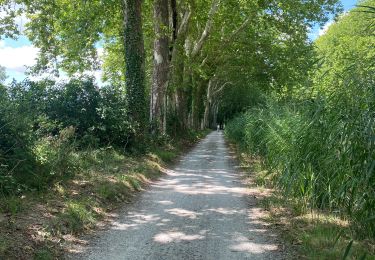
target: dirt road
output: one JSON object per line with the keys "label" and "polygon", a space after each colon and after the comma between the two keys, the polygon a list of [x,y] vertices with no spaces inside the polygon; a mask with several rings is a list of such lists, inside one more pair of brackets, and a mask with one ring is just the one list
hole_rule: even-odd
{"label": "dirt road", "polygon": [[79,255],[73,255],[73,259],[206,259],[283,259],[283,253],[279,250],[276,235],[266,228],[259,218],[255,199],[248,195],[248,191],[241,182],[235,170],[234,163],[227,149],[222,132],[212,132],[189,153],[181,159],[174,169],[169,171],[168,175],[152,185],[149,190],[140,195],[133,204],[123,209],[120,216],[110,229],[99,233]]}

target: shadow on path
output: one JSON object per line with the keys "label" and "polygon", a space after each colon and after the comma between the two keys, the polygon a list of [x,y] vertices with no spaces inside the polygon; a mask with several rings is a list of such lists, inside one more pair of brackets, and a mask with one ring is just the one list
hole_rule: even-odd
{"label": "shadow on path", "polygon": [[169,170],[166,176],[154,184],[131,205],[124,208],[110,229],[98,233],[97,237],[88,242],[88,246],[80,248],[68,258],[77,259],[232,259],[282,259],[283,255],[279,248],[276,236],[259,219],[260,209],[255,206],[256,202],[252,197],[248,196],[248,190],[241,182],[235,170],[234,162],[226,147],[222,132],[213,132],[197,145],[192,151],[182,158],[173,170]]}

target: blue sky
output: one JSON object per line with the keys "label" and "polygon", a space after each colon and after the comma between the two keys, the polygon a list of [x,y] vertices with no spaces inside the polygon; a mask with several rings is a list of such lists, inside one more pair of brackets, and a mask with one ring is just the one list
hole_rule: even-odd
{"label": "blue sky", "polygon": [[[25,36],[20,36],[17,40],[7,39],[0,40],[0,65],[6,68],[6,72],[8,76],[7,82],[10,82],[13,78],[20,81],[26,78],[25,71],[26,73],[26,66],[31,66],[35,64],[35,58],[37,57],[38,51]],[[315,26],[311,31],[309,35],[309,39],[315,40],[319,35],[323,34],[332,22],[333,21],[329,21],[323,28],[319,28],[319,26]],[[345,11],[347,11],[353,8],[357,2],[357,0],[341,0]],[[22,17],[19,17],[16,22],[22,30],[23,25],[26,21],[26,18]],[[97,72],[93,75],[100,79],[100,72]]]}
{"label": "blue sky", "polygon": [[[315,26],[311,31],[309,35],[309,38],[313,40],[314,40],[318,37],[325,32],[332,23],[332,20],[328,22],[327,21],[326,25],[321,28],[319,26]],[[359,2],[356,0],[341,0],[342,6],[343,4],[344,11],[348,11],[354,7]]]}

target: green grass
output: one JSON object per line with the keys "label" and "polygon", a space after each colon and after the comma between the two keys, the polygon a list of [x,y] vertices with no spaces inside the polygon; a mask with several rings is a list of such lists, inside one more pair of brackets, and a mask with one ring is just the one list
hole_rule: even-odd
{"label": "green grass", "polygon": [[119,178],[120,180],[129,184],[133,190],[138,191],[140,191],[142,187],[142,185],[141,183],[135,176],[131,175],[121,175]]}
{"label": "green grass", "polygon": [[[13,215],[22,214],[22,218],[12,217],[10,222],[0,226],[0,259],[5,258],[10,255],[27,255],[27,259],[55,259],[61,252],[61,242],[66,234],[76,236],[96,227],[96,223],[105,217],[110,211],[131,200],[135,193],[163,174],[162,170],[166,163],[171,162],[180,152],[180,142],[176,142],[173,146],[169,144],[165,148],[151,149],[149,155],[126,155],[112,148],[93,149],[82,151],[73,151],[70,157],[77,171],[74,175],[51,182],[48,189],[32,190],[23,193],[21,197],[13,196],[1,197],[0,202],[0,212]],[[10,231],[17,240],[17,244],[11,242],[1,234],[6,234]],[[29,226],[36,226],[38,230],[30,239]],[[24,244],[26,249],[13,245]],[[40,220],[35,216],[41,216]]]}
{"label": "green grass", "polygon": [[58,215],[56,223],[57,229],[62,233],[69,233],[76,234],[84,230],[91,228],[95,223],[100,216],[93,211],[92,210],[92,203],[88,202],[78,201],[71,201],[66,203],[66,207],[62,213]]}
{"label": "green grass", "polygon": [[[349,227],[348,221],[343,220],[336,216],[325,212],[318,212],[302,213],[299,209],[298,205],[294,205],[295,202],[285,199],[280,196],[273,195],[270,197],[262,200],[261,204],[269,213],[265,220],[281,230],[280,234],[289,247],[293,248],[297,251],[298,257],[305,259],[342,259],[352,239],[353,235]],[[365,259],[362,257],[366,256],[366,259],[375,259],[375,248],[373,241],[365,240],[354,240],[348,252],[347,259]]]}
{"label": "green grass", "polygon": [[124,183],[120,182],[110,182],[106,181],[104,182],[98,183],[97,186],[96,190],[98,195],[105,201],[113,203],[117,203],[125,200],[125,199],[130,193],[130,189]]}
{"label": "green grass", "polygon": [[159,157],[161,161],[168,163],[174,162],[172,161],[177,157],[177,153],[175,151],[161,150],[158,149],[152,152]]}
{"label": "green grass", "polygon": [[293,258],[298,259],[344,259],[344,255],[347,253],[346,259],[375,259],[375,241],[367,239],[352,239],[356,236],[351,227],[350,221],[327,211],[305,208],[303,202],[297,198],[289,197],[285,197],[282,191],[276,189],[272,181],[274,174],[264,170],[260,160],[243,153],[239,155],[242,168],[246,171],[248,178],[252,179],[254,184],[261,188],[274,188],[272,193],[260,199],[259,205],[265,209],[268,213],[264,220],[274,226],[279,232],[282,238],[287,244],[287,248],[293,248],[296,252]]}
{"label": "green grass", "polygon": [[38,250],[37,250],[34,255],[34,260],[51,260],[55,259],[54,254],[50,249],[46,248],[42,248]]}
{"label": "green grass", "polygon": [[[363,107],[372,105],[373,99],[366,99],[369,104],[362,104],[349,100],[339,100],[333,99],[304,100],[299,103],[279,103],[272,99],[263,107],[254,108],[235,119],[227,125],[225,133],[228,138],[237,144],[246,153],[262,159],[262,170],[265,176],[269,175],[266,180],[274,185],[288,197],[297,199],[299,203],[297,206],[301,212],[311,209],[318,209],[339,212],[341,216],[349,218],[352,231],[358,239],[368,238],[375,239],[375,221],[373,221],[375,214],[375,179],[373,174],[375,170],[373,133],[375,126],[375,121],[370,119],[367,112],[362,111]],[[259,184],[265,184],[261,177],[255,181]],[[340,109],[336,110],[336,104]]]}
{"label": "green grass", "polygon": [[15,215],[23,211],[23,210],[28,206],[23,203],[22,198],[21,198],[17,196],[11,196],[7,197],[3,197],[0,202],[1,207],[0,208],[0,213],[9,213],[13,215]]}

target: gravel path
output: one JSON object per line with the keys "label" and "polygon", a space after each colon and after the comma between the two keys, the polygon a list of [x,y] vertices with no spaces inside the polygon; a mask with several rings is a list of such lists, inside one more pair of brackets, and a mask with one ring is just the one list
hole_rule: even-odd
{"label": "gravel path", "polygon": [[181,159],[174,169],[169,171],[167,176],[154,184],[131,205],[126,207],[120,212],[120,216],[110,229],[99,233],[97,237],[92,239],[82,253],[72,256],[73,259],[203,259],[283,259],[283,254],[279,248],[276,236],[259,220],[259,208],[255,207],[256,202],[253,196],[247,195],[248,191],[241,182],[236,173],[233,161],[227,149],[222,132],[212,132],[189,153]]}

